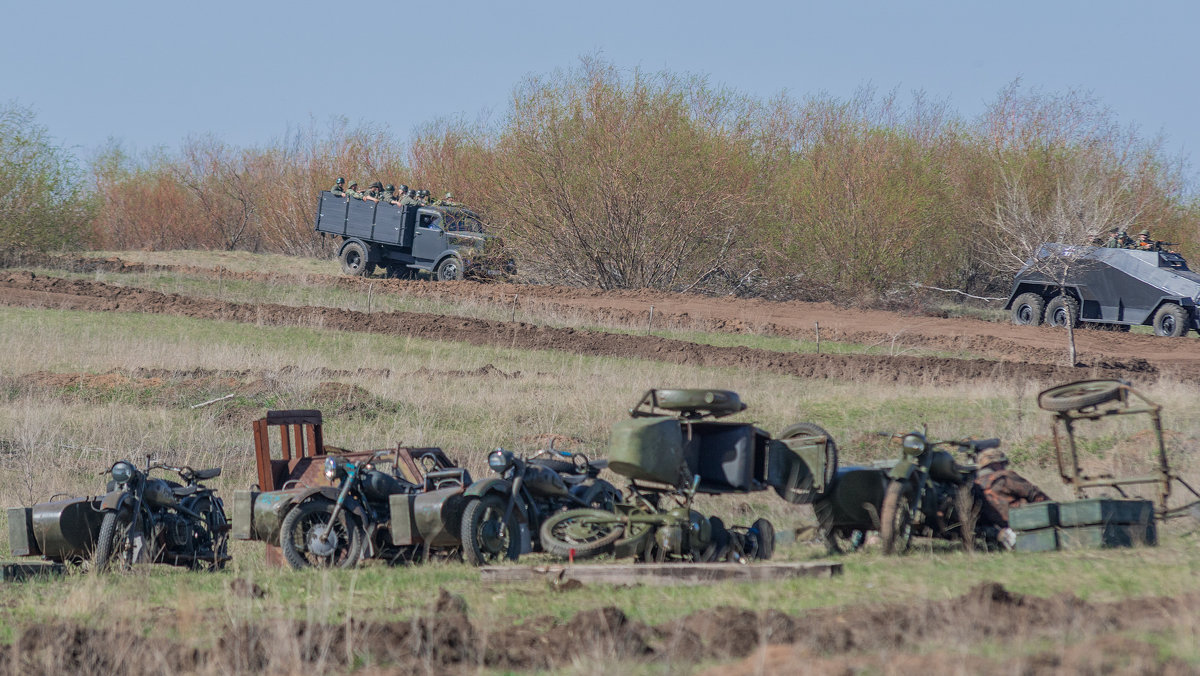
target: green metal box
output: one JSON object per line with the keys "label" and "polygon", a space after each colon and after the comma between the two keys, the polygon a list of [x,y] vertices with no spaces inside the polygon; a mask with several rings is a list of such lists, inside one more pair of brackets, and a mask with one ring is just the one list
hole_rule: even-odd
{"label": "green metal box", "polygon": [[233,499],[232,538],[239,540],[254,540],[253,517],[253,505],[260,492],[248,490],[236,490]]}
{"label": "green metal box", "polygon": [[1059,502],[1040,502],[1012,508],[1009,513],[1009,526],[1015,531],[1031,531],[1060,526],[1059,511]]}
{"label": "green metal box", "polygon": [[1024,552],[1033,552],[1056,551],[1059,546],[1059,537],[1058,528],[1049,527],[1036,530],[1025,530],[1017,532],[1014,550]]}
{"label": "green metal box", "polygon": [[1098,498],[1061,503],[1059,509],[1059,524],[1064,527],[1109,524],[1141,524],[1153,521],[1154,515],[1153,504],[1150,500]]}
{"label": "green metal box", "polygon": [[629,478],[678,485],[687,478],[681,426],[678,420],[672,417],[661,417],[655,416],[622,420],[613,425],[609,446],[609,470]]}
{"label": "green metal box", "polygon": [[1070,527],[1062,528],[1059,536],[1061,548],[1065,550],[1074,549],[1118,548],[1140,546],[1156,546],[1156,529],[1154,520],[1150,520],[1144,524],[1120,524],[1112,523],[1097,525]]}

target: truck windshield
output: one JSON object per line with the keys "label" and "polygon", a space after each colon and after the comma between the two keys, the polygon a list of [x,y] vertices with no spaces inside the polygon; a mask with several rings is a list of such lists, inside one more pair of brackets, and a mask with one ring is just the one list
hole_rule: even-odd
{"label": "truck windshield", "polygon": [[482,233],[484,232],[483,224],[479,220],[464,212],[445,212],[443,220],[443,225],[446,231],[452,231]]}

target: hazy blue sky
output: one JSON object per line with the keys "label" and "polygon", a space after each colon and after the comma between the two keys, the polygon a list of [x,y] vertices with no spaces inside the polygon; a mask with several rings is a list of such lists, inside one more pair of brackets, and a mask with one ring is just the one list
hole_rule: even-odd
{"label": "hazy blue sky", "polygon": [[86,154],[112,136],[137,151],[163,145],[174,149],[189,134],[211,133],[238,146],[263,144],[312,119],[323,122],[334,116],[386,125],[402,138],[415,126],[440,116],[505,110],[511,89],[526,75],[575,65],[581,55],[599,54],[620,68],[697,73],[751,95],[768,97],[785,89],[797,97],[820,92],[846,98],[863,84],[904,93],[920,89],[969,117],[1018,76],[1027,87],[1053,92],[1074,88],[1092,92],[1125,123],[1138,125],[1146,135],[1165,134],[1170,151],[1195,159],[1200,143],[1197,121],[1200,2],[1114,1],[758,2],[569,2],[494,3],[457,1],[316,3],[303,1],[115,2],[0,2],[5,25],[0,45],[0,101],[27,105],[59,141]]}

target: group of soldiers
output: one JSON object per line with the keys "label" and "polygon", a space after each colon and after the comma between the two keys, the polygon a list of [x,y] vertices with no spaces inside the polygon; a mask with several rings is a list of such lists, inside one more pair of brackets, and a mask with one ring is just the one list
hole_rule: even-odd
{"label": "group of soldiers", "polygon": [[1143,229],[1138,233],[1136,238],[1130,238],[1126,232],[1118,228],[1114,228],[1109,232],[1109,237],[1103,244],[1103,248],[1116,248],[1153,251],[1162,251],[1163,247],[1173,245],[1169,242],[1152,240],[1148,229]]}
{"label": "group of soldiers", "polygon": [[359,191],[357,181],[351,181],[347,186],[344,177],[338,177],[330,192],[337,196],[390,204],[403,207],[411,205],[424,206],[462,206],[457,202],[453,201],[453,193],[447,192],[444,198],[435,200],[432,196],[430,191],[411,189],[406,185],[400,185],[398,190],[393,184],[384,185],[379,181],[375,181],[364,191]]}

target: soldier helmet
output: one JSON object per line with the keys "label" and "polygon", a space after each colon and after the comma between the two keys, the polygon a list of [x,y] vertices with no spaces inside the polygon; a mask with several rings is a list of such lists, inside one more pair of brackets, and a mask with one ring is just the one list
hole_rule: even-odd
{"label": "soldier helmet", "polygon": [[408,186],[404,184],[401,184],[399,188],[399,192],[403,193],[407,193],[409,190]]}
{"label": "soldier helmet", "polygon": [[374,181],[369,187],[371,188],[383,190],[383,186],[381,182],[377,181]]}
{"label": "soldier helmet", "polygon": [[388,191],[394,191],[396,187],[392,184],[388,184],[384,189]]}
{"label": "soldier helmet", "polygon": [[982,452],[978,457],[978,466],[983,467],[996,463],[1008,464],[1008,459],[1006,455],[1002,450],[996,449],[989,449]]}
{"label": "soldier helmet", "polygon": [[337,185],[341,185],[345,183],[345,181],[344,177],[338,177],[336,180],[335,184]]}
{"label": "soldier helmet", "polygon": [[1138,236],[1144,236],[1149,237],[1150,233],[1148,229],[1142,229],[1138,234]]}
{"label": "soldier helmet", "polygon": [[356,185],[358,185],[356,181],[352,181],[349,183],[349,187],[353,188],[358,186]]}
{"label": "soldier helmet", "polygon": [[416,197],[416,191],[413,189],[408,189],[407,193],[409,197]]}
{"label": "soldier helmet", "polygon": [[448,200],[453,199],[453,196],[452,192],[447,192],[444,199]]}

